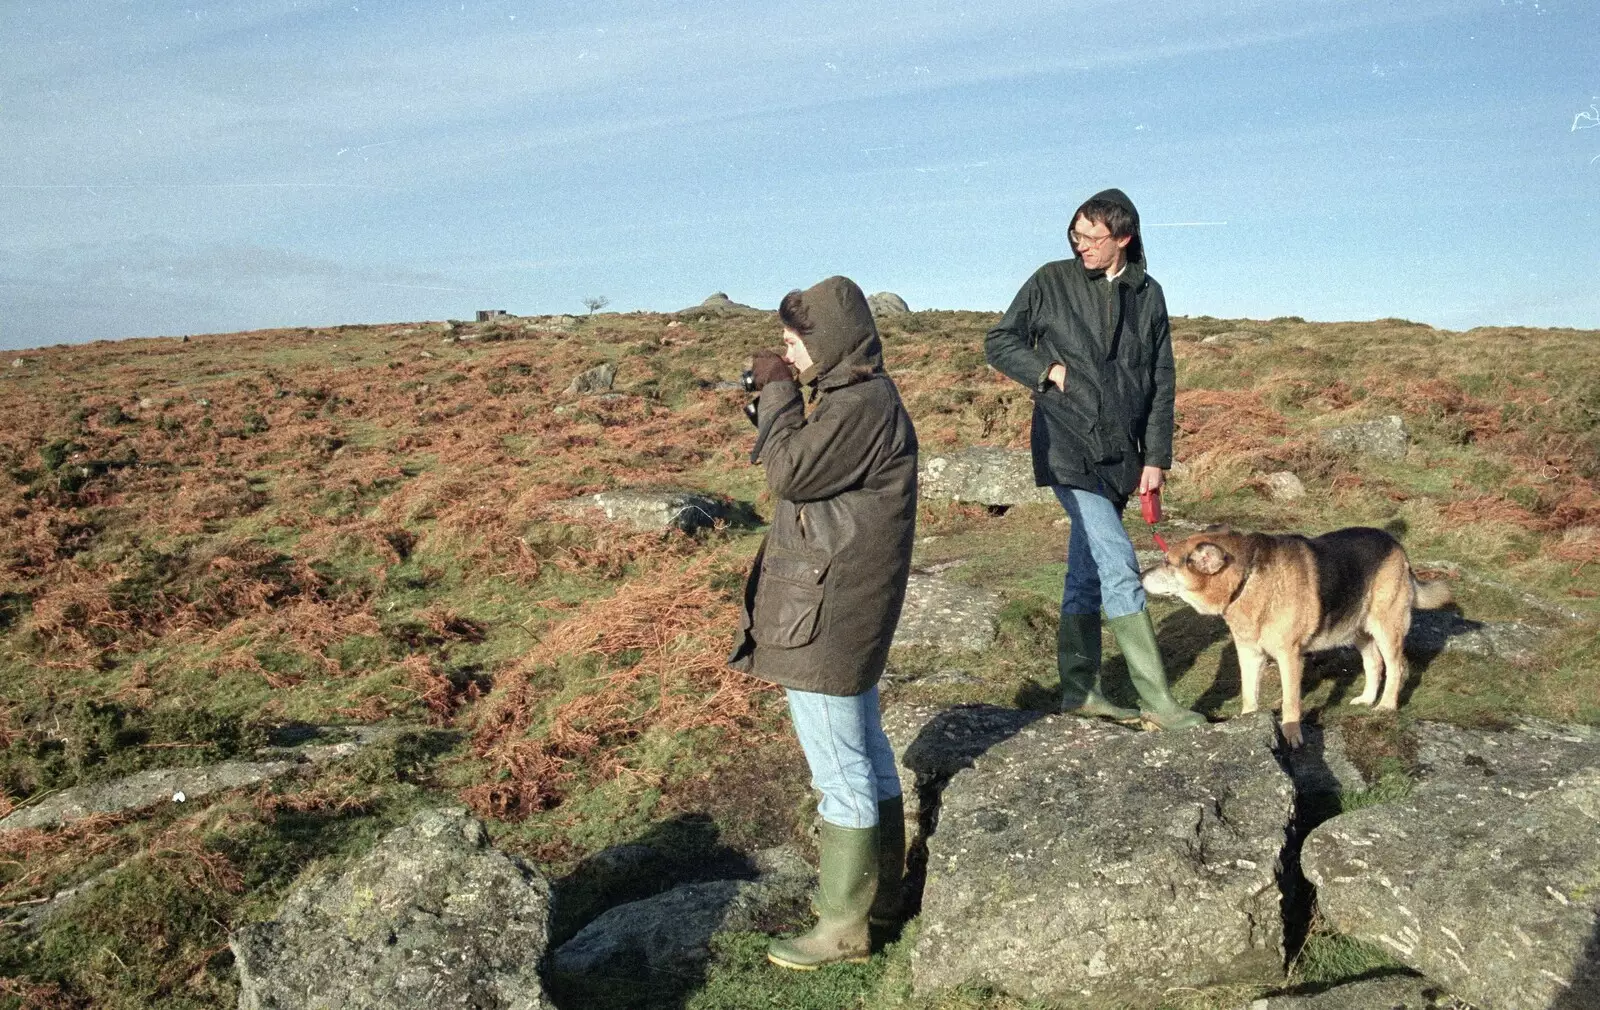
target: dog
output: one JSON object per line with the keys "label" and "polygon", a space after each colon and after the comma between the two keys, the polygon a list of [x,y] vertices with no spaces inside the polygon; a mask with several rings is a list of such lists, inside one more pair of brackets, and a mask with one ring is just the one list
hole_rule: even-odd
{"label": "dog", "polygon": [[1364,692],[1350,703],[1396,710],[1407,669],[1402,644],[1411,624],[1413,608],[1436,609],[1452,601],[1448,585],[1418,581],[1401,544],[1384,530],[1362,527],[1345,528],[1314,537],[1237,532],[1225,527],[1215,527],[1171,545],[1163,562],[1142,572],[1142,582],[1148,594],[1178,597],[1202,614],[1223,616],[1234,640],[1239,660],[1243,714],[1257,710],[1260,679],[1267,657],[1278,665],[1282,689],[1281,727],[1289,747],[1301,746],[1301,687],[1304,653],[1352,645],[1360,651],[1365,675]]}

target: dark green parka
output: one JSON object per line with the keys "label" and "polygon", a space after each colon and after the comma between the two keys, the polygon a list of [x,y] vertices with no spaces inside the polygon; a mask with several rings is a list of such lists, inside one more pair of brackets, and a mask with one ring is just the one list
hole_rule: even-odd
{"label": "dark green parka", "polygon": [[[1124,271],[1108,284],[1102,271],[1087,271],[1078,258],[1046,263],[1024,284],[1000,322],[986,334],[986,358],[996,369],[1033,390],[1031,446],[1036,484],[1057,484],[1094,490],[1102,477],[1118,507],[1137,489],[1143,465],[1171,468],[1175,381],[1168,314],[1160,285],[1147,274],[1134,206],[1119,190],[1108,190],[1096,196],[1122,203],[1134,214],[1135,230]],[[1067,372],[1065,393],[1043,379],[1052,363],[1063,363]]]}
{"label": "dark green parka", "polygon": [[913,426],[883,365],[880,340],[864,295],[851,280],[834,276],[802,292],[802,305],[814,328],[803,339],[814,365],[799,378],[815,387],[812,410],[807,417],[798,382],[769,382],[760,393],[757,444],[776,507],[775,519],[746,581],[743,617],[729,662],[732,667],[787,688],[839,696],[854,696],[873,687],[881,675],[905,597],[913,545],[917,499],[917,442]]}

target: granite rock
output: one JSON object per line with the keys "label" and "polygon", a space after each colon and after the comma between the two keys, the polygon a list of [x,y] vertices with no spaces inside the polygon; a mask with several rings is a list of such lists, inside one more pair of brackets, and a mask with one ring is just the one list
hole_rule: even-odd
{"label": "granite rock", "polygon": [[242,927],[229,937],[241,978],[240,1010],[402,1010],[459,1006],[476,1010],[545,1010],[550,1007],[537,970],[547,944],[549,887],[539,874],[517,859],[490,848],[483,826],[461,810],[425,810],[384,838],[344,873],[326,872],[304,881],[288,896],[275,919]]}
{"label": "granite rock", "polygon": [[1301,856],[1305,875],[1316,886],[1320,914],[1338,931],[1373,944],[1486,1010],[1600,1008],[1600,809],[1600,744],[1586,728],[1532,724],[1506,732],[1477,731],[1423,722],[1414,728],[1420,782],[1408,797],[1335,817],[1310,833]]}
{"label": "granite rock", "polygon": [[923,455],[919,465],[919,495],[926,500],[966,502],[994,506],[1009,506],[1030,502],[1056,505],[1057,501],[1051,491],[1035,484],[1031,453],[1024,449],[1008,449],[990,446],[971,446],[952,453]]}
{"label": "granite rock", "polygon": [[1237,982],[1274,983],[1283,980],[1283,932],[1277,872],[1291,830],[1294,788],[1273,754],[1276,731],[1271,717],[1259,714],[1180,733],[1143,733],[1073,716],[1043,716],[991,748],[945,786],[928,855],[920,934],[912,957],[914,989],[922,994],[971,982],[987,985],[1024,998],[1155,1005],[1171,989]]}

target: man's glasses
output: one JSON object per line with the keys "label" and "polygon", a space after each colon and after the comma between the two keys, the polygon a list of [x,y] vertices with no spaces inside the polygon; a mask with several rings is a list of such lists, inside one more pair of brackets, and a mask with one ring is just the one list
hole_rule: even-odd
{"label": "man's glasses", "polygon": [[1069,230],[1069,239],[1074,246],[1080,247],[1098,246],[1115,237],[1110,233],[1100,236],[1087,236],[1075,230]]}

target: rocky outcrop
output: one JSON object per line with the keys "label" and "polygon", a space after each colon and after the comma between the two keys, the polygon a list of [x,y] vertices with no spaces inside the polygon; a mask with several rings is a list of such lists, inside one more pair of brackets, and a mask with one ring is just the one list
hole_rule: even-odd
{"label": "rocky outcrop", "polygon": [[550,1006],[536,969],[547,942],[549,886],[532,868],[490,847],[483,826],[461,810],[427,810],[394,831],[344,873],[323,873],[305,881],[290,894],[274,920],[242,927],[229,938],[240,974],[240,1010],[391,1010],[415,1007],[469,1007],[478,1010],[543,1010]]}
{"label": "rocky outcrop", "polygon": [[1239,329],[1204,336],[1199,342],[1204,345],[1266,344],[1271,342],[1271,335],[1265,332],[1245,329]]}
{"label": "rocky outcrop", "polygon": [[552,970],[565,975],[591,975],[643,979],[655,973],[679,974],[708,960],[711,936],[717,932],[763,930],[775,921],[786,921],[804,910],[815,878],[811,868],[791,848],[781,847],[756,854],[755,862],[761,874],[754,880],[718,880],[683,884],[657,895],[608,909],[554,952]]}
{"label": "rocky outcrop", "polygon": [[950,581],[938,574],[914,574],[909,576],[905,602],[893,641],[894,646],[921,646],[944,650],[984,651],[996,641],[1001,600],[999,595],[991,591]]}
{"label": "rocky outcrop", "polygon": [[736,504],[727,499],[692,491],[673,489],[620,489],[584,496],[559,503],[565,510],[574,513],[588,511],[600,512],[609,520],[639,531],[653,531],[674,528],[690,533],[713,526],[718,522],[740,522],[746,517]]}
{"label": "rocky outcrop", "polygon": [[258,762],[231,761],[203,767],[148,770],[109,782],[73,787],[52,795],[38,803],[14,812],[0,820],[0,831],[53,826],[69,823],[100,813],[109,813],[139,808],[165,802],[182,802],[217,792],[253,784],[288,774],[296,769],[296,762],[287,760]]}
{"label": "rocky outcrop", "polygon": [[972,446],[952,453],[923,455],[919,467],[919,496],[927,500],[966,502],[1002,507],[1031,502],[1057,504],[1053,492],[1035,485],[1031,455],[1028,450],[981,446]]}
{"label": "rocky outcrop", "polygon": [[892,292],[882,291],[868,296],[868,305],[871,313],[875,319],[907,314],[910,312],[909,307],[902,297]]}
{"label": "rocky outcrop", "polygon": [[610,391],[614,385],[617,369],[612,363],[606,362],[580,373],[573,378],[566,388],[567,395],[583,395]]}
{"label": "rocky outcrop", "polygon": [[1317,889],[1318,906],[1325,920],[1341,932],[1374,944],[1484,1009],[1600,1007],[1600,807],[1600,742],[1590,728],[1531,723],[1511,732],[1474,731],[1425,722],[1415,728],[1420,783],[1407,798],[1338,816],[1311,833],[1302,852],[1303,871]]}
{"label": "rocky outcrop", "polygon": [[700,305],[684,311],[691,312],[733,313],[761,311],[749,305],[733,301],[725,292],[715,292],[702,301]]}
{"label": "rocky outcrop", "polygon": [[1320,432],[1319,437],[1323,444],[1335,449],[1392,461],[1404,460],[1411,441],[1402,417],[1391,414],[1383,418],[1358,424],[1327,429]]}
{"label": "rocky outcrop", "polygon": [[1069,716],[1039,717],[990,750],[946,785],[928,850],[921,929],[913,956],[914,988],[922,993],[976,981],[1022,997],[1156,1005],[1172,988],[1281,980],[1285,953],[1277,872],[1293,818],[1293,789],[1272,752],[1276,732],[1271,717],[1257,715],[1184,733],[1148,734]]}

